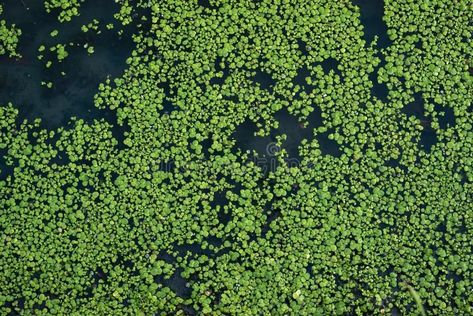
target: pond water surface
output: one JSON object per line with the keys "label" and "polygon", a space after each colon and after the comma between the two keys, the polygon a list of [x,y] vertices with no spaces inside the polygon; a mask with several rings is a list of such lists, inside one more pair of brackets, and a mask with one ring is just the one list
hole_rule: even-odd
{"label": "pond water surface", "polygon": [[[111,113],[99,110],[94,106],[93,99],[98,90],[98,85],[106,79],[119,77],[126,68],[126,60],[131,54],[133,48],[132,31],[129,27],[124,29],[112,18],[120,7],[113,1],[86,1],[80,9],[81,15],[72,19],[70,23],[59,23],[55,14],[46,14],[42,1],[28,0],[6,0],[4,4],[4,17],[9,24],[15,24],[22,30],[18,50],[22,57],[16,59],[4,57],[0,58],[0,104],[11,103],[20,110],[20,118],[31,120],[41,118],[43,127],[51,129],[63,126],[73,117],[83,118],[89,121],[95,118],[105,118],[112,123],[116,121]],[[56,53],[49,51],[49,47],[64,43],[69,54],[62,62],[58,61]],[[98,19],[101,34],[97,34],[93,31],[83,32],[80,27],[91,22]],[[94,53],[89,55],[84,45],[94,46]],[[115,21],[114,30],[107,30],[105,25]],[[52,82],[52,89],[40,84],[41,82]],[[53,30],[60,30],[56,37],[49,36]],[[41,53],[37,51],[42,44],[47,49]],[[48,69],[45,64],[49,59],[53,65]],[[117,34],[120,28],[124,30],[122,35]],[[37,59],[40,54],[44,55],[42,60]]]}

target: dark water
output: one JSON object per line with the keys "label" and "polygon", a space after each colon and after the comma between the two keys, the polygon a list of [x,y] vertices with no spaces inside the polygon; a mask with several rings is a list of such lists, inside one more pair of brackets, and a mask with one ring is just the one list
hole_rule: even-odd
{"label": "dark water", "polygon": [[[131,37],[132,29],[124,29],[121,36],[117,34],[123,27],[113,20],[113,14],[119,10],[119,6],[113,1],[85,1],[80,10],[81,14],[68,23],[59,23],[54,14],[46,14],[42,1],[28,0],[6,0],[4,4],[4,17],[9,25],[14,23],[22,30],[18,50],[22,57],[17,59],[2,57],[0,61],[0,104],[11,102],[20,110],[20,118],[31,120],[41,117],[43,127],[54,128],[65,125],[72,116],[89,120],[103,117],[112,123],[116,122],[113,113],[97,110],[93,103],[93,97],[97,90],[99,83],[104,82],[107,77],[112,78],[120,76],[126,67],[126,58],[130,56],[134,45]],[[50,52],[49,47],[64,43],[69,55],[60,63],[55,52]],[[81,25],[90,23],[95,19],[99,20],[100,35],[91,30],[84,34],[81,29]],[[94,53],[90,56],[84,47],[85,43],[94,47]],[[54,83],[51,89],[41,85],[41,81]],[[115,28],[109,31],[104,25],[114,22]],[[47,59],[54,63],[48,70],[45,66]],[[50,33],[56,29],[60,32],[56,37],[51,37]],[[38,49],[43,44],[46,48],[45,52],[39,53]],[[44,55],[43,61],[38,60],[38,54]],[[74,43],[70,48],[69,43]]]}
{"label": "dark water", "polygon": [[374,39],[376,35],[378,38],[377,44],[379,48],[385,48],[389,46],[392,42],[389,38],[387,31],[388,30],[387,25],[383,22],[384,10],[384,0],[353,0],[353,4],[360,8],[361,18],[361,22],[364,27],[364,38],[369,45]]}
{"label": "dark water", "polygon": [[[299,148],[303,140],[310,141],[316,137],[320,144],[322,153],[337,156],[339,155],[338,145],[327,137],[326,133],[320,134],[316,136],[314,129],[323,125],[320,108],[313,104],[314,109],[308,117],[306,122],[289,113],[287,109],[282,109],[275,113],[274,118],[279,124],[278,128],[272,129],[268,135],[263,137],[254,135],[258,130],[257,124],[249,120],[238,126],[233,136],[236,140],[236,151],[255,153],[250,155],[253,161],[262,168],[263,173],[274,172],[279,164],[276,157],[278,152],[283,149],[288,153],[284,159],[288,166],[299,166],[303,158],[301,156],[299,152]],[[276,145],[278,137],[283,135],[287,136],[280,146]]]}
{"label": "dark water", "polygon": [[385,65],[384,55],[381,54],[381,50],[389,47],[392,43],[387,33],[387,26],[383,20],[384,12],[384,0],[353,0],[353,4],[359,7],[361,15],[360,19],[364,29],[364,38],[366,42],[366,46],[369,46],[377,37],[377,43],[376,47],[380,50],[377,55],[381,60],[380,64],[375,68],[374,72],[369,75],[369,78],[373,84],[373,87],[371,91],[373,96],[384,102],[388,102],[388,97],[389,91],[386,84],[378,82],[377,78],[379,69]]}

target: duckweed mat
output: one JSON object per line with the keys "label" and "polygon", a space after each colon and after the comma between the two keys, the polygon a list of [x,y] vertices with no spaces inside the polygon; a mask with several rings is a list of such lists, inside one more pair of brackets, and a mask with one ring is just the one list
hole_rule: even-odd
{"label": "duckweed mat", "polygon": [[465,0],[337,0],[115,0],[4,0],[0,6],[0,315],[473,315],[473,128],[472,2]]}

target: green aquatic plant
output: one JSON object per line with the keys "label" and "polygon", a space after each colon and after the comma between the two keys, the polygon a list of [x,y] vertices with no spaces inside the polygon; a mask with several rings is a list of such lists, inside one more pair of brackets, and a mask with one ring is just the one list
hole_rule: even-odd
{"label": "green aquatic plant", "polygon": [[57,57],[60,62],[66,58],[69,55],[67,51],[66,50],[65,45],[61,44],[57,44],[55,48],[56,48],[57,56]]}
{"label": "green aquatic plant", "polygon": [[[367,42],[360,8],[349,1],[151,1],[120,1],[115,17],[122,25],[135,24],[134,49],[126,60],[127,68],[118,78],[108,78],[100,84],[93,100],[98,112],[107,114],[93,119],[71,118],[66,126],[47,130],[40,120],[22,120],[18,110],[23,104],[8,104],[0,107],[0,252],[0,314],[81,314],[325,315],[418,314],[472,314],[471,232],[473,120],[471,109],[473,86],[469,61],[472,13],[466,2],[384,0],[384,19],[390,44],[380,49],[380,38]],[[71,10],[73,15],[80,14],[80,1],[48,2],[51,10]],[[68,46],[55,43],[51,48],[63,57]],[[91,55],[95,48],[88,42],[83,46]],[[81,27],[88,31],[101,22]],[[45,45],[38,52],[45,55]]]}
{"label": "green aquatic plant", "polygon": [[92,46],[88,46],[87,49],[88,54],[93,54],[94,52],[94,47]]}
{"label": "green aquatic plant", "polygon": [[426,315],[425,310],[423,306],[422,301],[419,295],[415,290],[413,287],[408,284],[404,284],[404,285],[408,290],[413,299],[414,299],[418,309],[419,314],[423,316],[425,316]]}
{"label": "green aquatic plant", "polygon": [[99,28],[99,22],[97,19],[93,19],[93,21],[88,23],[88,24],[82,26],[81,28],[82,32],[86,33],[90,30],[92,30],[98,33],[98,34],[100,33]]}
{"label": "green aquatic plant", "polygon": [[59,22],[69,22],[74,16],[78,16],[80,14],[79,10],[80,6],[85,0],[45,0],[44,3],[45,8],[48,13],[55,12],[59,11],[58,18]]}
{"label": "green aquatic plant", "polygon": [[[10,57],[22,57],[17,51],[17,47],[19,39],[22,33],[21,30],[16,27],[15,24],[7,25],[6,21],[0,18],[0,56],[7,54]],[[0,15],[2,14],[4,6],[0,5]]]}

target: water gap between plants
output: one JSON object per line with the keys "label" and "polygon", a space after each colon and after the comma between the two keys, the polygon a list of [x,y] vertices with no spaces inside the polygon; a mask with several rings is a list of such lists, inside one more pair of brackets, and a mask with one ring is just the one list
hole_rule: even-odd
{"label": "water gap between plants", "polygon": [[[104,119],[114,126],[114,137],[123,138],[117,125],[115,112],[110,110],[100,110],[94,106],[94,96],[98,91],[98,86],[108,78],[112,79],[120,76],[126,68],[126,59],[130,56],[134,46],[132,35],[136,30],[131,27],[124,28],[114,20],[113,14],[119,11],[119,5],[113,1],[83,2],[80,16],[73,17],[70,22],[60,23],[54,13],[47,14],[41,1],[25,0],[21,1],[5,0],[3,16],[8,24],[14,24],[22,30],[18,47],[21,58],[0,57],[0,104],[12,103],[19,111],[19,119],[32,121],[37,118],[42,119],[41,126],[48,129],[54,129],[66,125],[73,116],[90,122],[94,119]],[[65,45],[68,56],[60,62],[56,52],[49,49],[58,44]],[[83,33],[80,26],[90,24],[95,19],[99,21],[100,35],[92,30]],[[104,26],[115,21],[114,28],[110,31]],[[84,46],[93,47],[95,51],[90,55]],[[51,82],[53,87],[49,88],[40,82]],[[54,30],[59,30],[57,36],[50,36]],[[45,51],[39,52],[40,45],[45,45]],[[53,63],[49,68],[45,66],[49,60]],[[44,56],[41,61],[37,58],[40,54]],[[118,35],[120,28],[124,33]]]}

